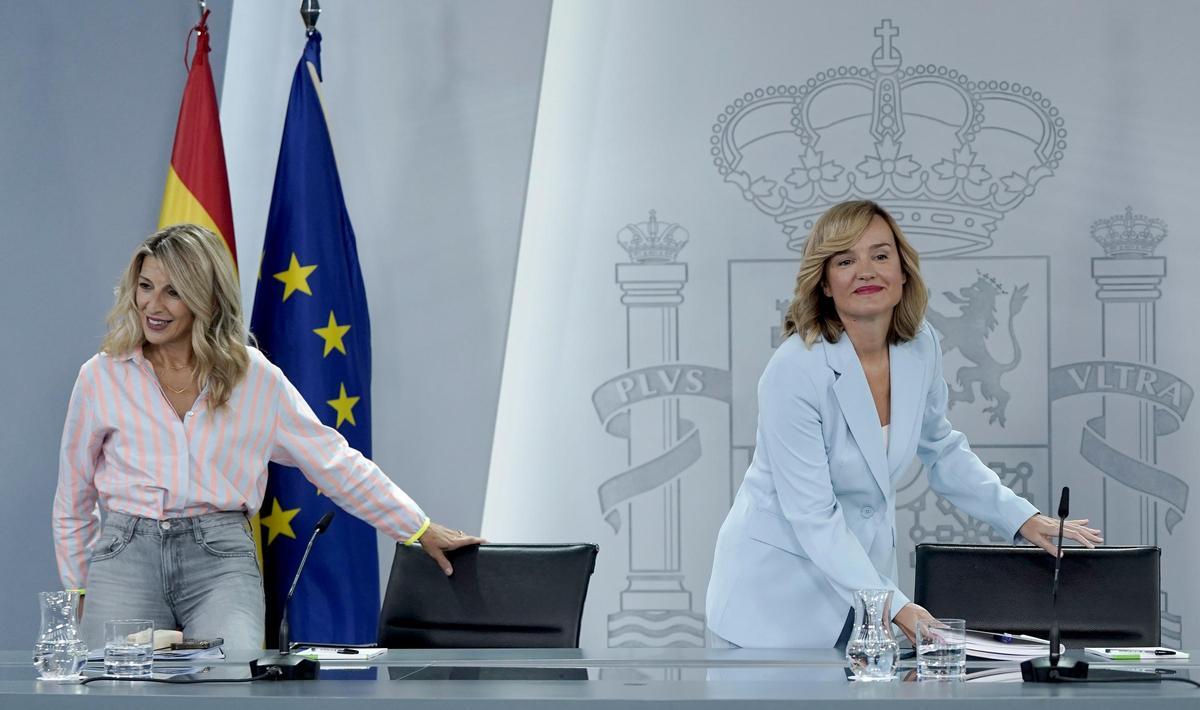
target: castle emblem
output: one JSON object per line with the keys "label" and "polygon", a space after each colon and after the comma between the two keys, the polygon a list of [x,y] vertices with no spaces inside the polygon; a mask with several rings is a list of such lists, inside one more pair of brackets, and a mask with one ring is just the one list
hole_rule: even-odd
{"label": "castle emblem", "polygon": [[1056,173],[1066,147],[1064,121],[1049,100],[1029,86],[1007,81],[973,81],[954,69],[932,64],[905,66],[895,40],[901,31],[887,18],[874,30],[879,42],[868,67],[842,66],[821,71],[802,84],[761,87],[727,104],[714,123],[710,152],[724,181],[739,189],[743,198],[780,224],[789,248],[798,251],[817,217],[834,203],[853,198],[873,199],[885,204],[924,256],[948,256],[980,251],[992,245],[992,235],[1003,216],[1033,195],[1041,182]]}

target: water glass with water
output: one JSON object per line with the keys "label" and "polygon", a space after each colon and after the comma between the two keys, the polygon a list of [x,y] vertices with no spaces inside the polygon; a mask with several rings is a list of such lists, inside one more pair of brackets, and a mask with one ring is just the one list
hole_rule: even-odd
{"label": "water glass with water", "polygon": [[154,625],[152,620],[109,620],[104,624],[105,638],[104,659],[106,675],[124,677],[146,677],[151,675],[153,662],[153,637]]}
{"label": "water glass with water", "polygon": [[917,653],[917,671],[919,680],[959,680],[964,677],[966,664],[966,646],[965,623],[964,619],[935,619],[918,621],[916,631]]}

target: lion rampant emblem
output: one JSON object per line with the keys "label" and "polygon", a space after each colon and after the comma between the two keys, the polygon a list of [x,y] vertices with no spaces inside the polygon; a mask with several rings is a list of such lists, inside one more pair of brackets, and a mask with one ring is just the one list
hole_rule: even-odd
{"label": "lion rampant emblem", "polygon": [[1012,359],[1006,363],[999,363],[988,350],[987,339],[998,324],[996,315],[998,297],[1007,293],[997,281],[987,274],[978,272],[978,278],[972,285],[959,289],[958,293],[947,291],[942,293],[961,310],[958,316],[946,316],[930,308],[927,312],[927,319],[941,335],[941,344],[945,354],[956,349],[973,364],[961,367],[956,374],[957,387],[949,387],[949,404],[952,408],[958,402],[974,403],[976,384],[982,398],[992,404],[982,410],[989,415],[989,424],[998,422],[1003,428],[1006,422],[1006,408],[1011,396],[1001,383],[1001,376],[1016,369],[1021,359],[1021,352],[1014,328],[1014,321],[1027,299],[1028,283],[1015,288],[1009,300],[1008,313],[1008,331],[1012,346]]}

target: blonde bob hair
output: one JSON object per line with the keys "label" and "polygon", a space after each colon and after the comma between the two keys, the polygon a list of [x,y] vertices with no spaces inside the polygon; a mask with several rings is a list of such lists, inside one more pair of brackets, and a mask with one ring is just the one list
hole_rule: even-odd
{"label": "blonde bob hair", "polygon": [[182,224],[165,227],[147,238],[137,249],[115,289],[115,303],[107,318],[108,331],[100,348],[111,355],[129,354],[146,343],[136,296],[142,266],[146,257],[153,256],[159,261],[180,298],[193,314],[191,341],[194,357],[193,371],[199,382],[208,385],[210,407],[217,409],[227,404],[233,389],[245,376],[249,363],[240,299],[240,288],[228,250],[222,241],[210,231],[194,224]]}
{"label": "blonde bob hair", "polygon": [[888,336],[889,345],[912,340],[922,327],[928,300],[928,292],[919,272],[919,255],[907,240],[891,215],[877,203],[865,199],[840,203],[827,210],[816,222],[805,245],[793,297],[784,320],[784,335],[798,334],[809,348],[821,337],[831,343],[837,342],[845,330],[832,299],[824,294],[823,288],[828,261],[835,255],[849,250],[863,234],[874,217],[878,216],[888,224],[894,236],[902,270],[906,278],[900,300],[894,310]]}

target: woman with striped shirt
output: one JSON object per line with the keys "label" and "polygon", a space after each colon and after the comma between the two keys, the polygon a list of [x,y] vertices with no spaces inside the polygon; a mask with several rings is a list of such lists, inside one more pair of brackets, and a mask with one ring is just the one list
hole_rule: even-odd
{"label": "woman with striped shirt", "polygon": [[186,638],[224,638],[228,648],[261,648],[264,635],[264,599],[248,517],[263,504],[269,461],[296,467],[333,502],[399,541],[418,542],[448,575],[453,571],[443,552],[483,541],[431,522],[417,504],[376,466],[320,420],[280,370],[246,342],[238,283],[225,247],[213,233],[193,225],[173,225],[153,234],[138,248],[119,283],[101,351],[82,366],[71,397],[63,433],[53,524],[59,573],[66,588],[88,588],[82,629],[90,647],[101,646],[103,622],[115,618],[152,618],[156,628],[182,629]]}

